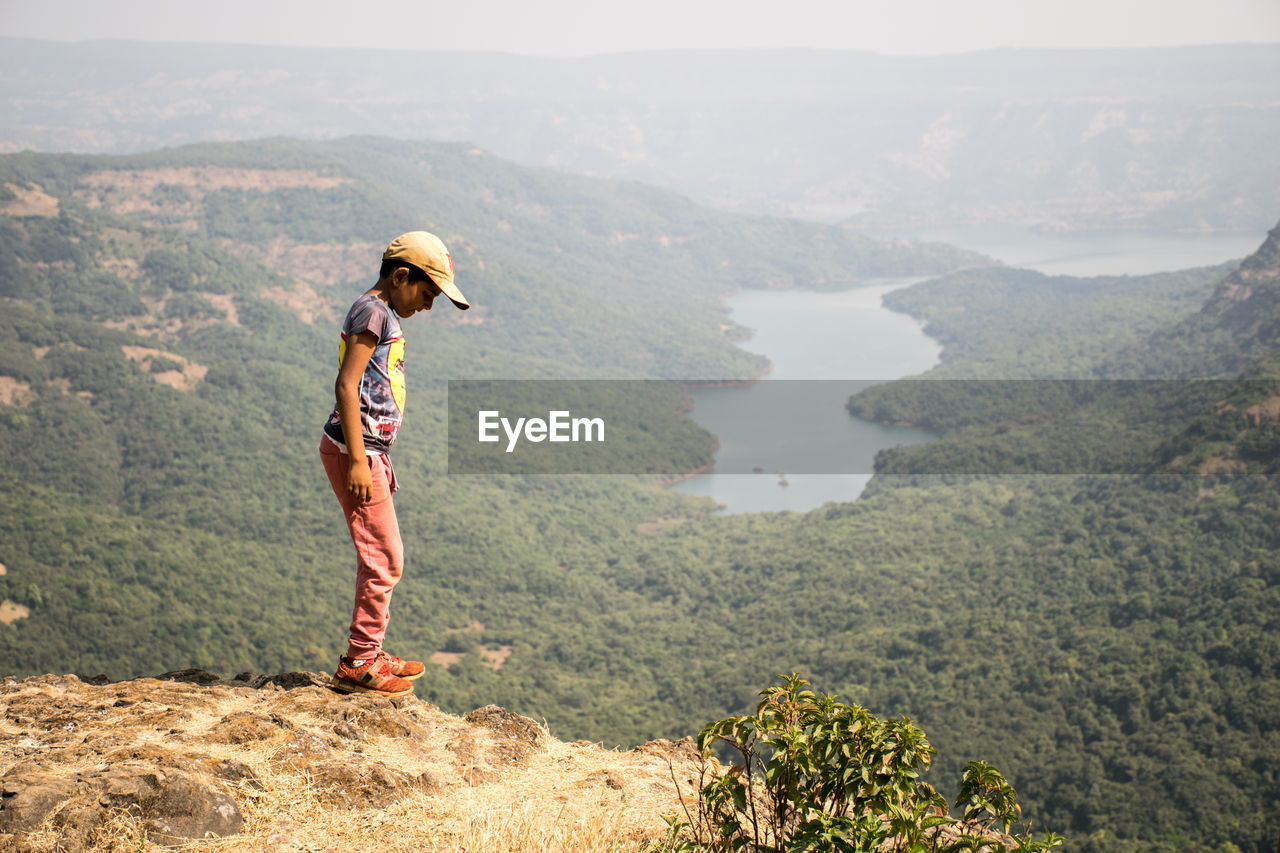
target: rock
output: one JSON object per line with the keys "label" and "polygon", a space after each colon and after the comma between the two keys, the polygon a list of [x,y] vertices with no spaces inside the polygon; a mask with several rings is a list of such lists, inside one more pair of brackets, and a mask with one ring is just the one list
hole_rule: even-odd
{"label": "rock", "polygon": [[624,790],[626,780],[623,774],[613,769],[605,769],[592,774],[588,777],[588,781],[593,782],[599,782],[612,789],[619,790]]}
{"label": "rock", "polygon": [[[271,759],[273,765],[296,770],[309,769],[317,763],[332,758],[334,751],[329,744],[316,735],[304,730],[293,730]],[[333,738],[333,745],[337,745],[337,739]]]}
{"label": "rock", "polygon": [[334,734],[344,739],[361,741],[366,740],[365,734],[349,723],[345,722],[340,722],[331,727]]}
{"label": "rock", "polygon": [[[512,766],[547,748],[551,738],[537,722],[494,706],[483,707],[459,720],[412,696],[342,695],[330,689],[324,674],[290,673],[225,680],[201,669],[169,671],[158,677],[90,685],[71,675],[0,681],[0,852],[80,853],[110,837],[135,848],[144,834],[155,843],[180,844],[249,831],[240,809],[247,801],[270,801],[277,792],[272,775],[306,776],[316,796],[338,809],[366,810],[465,785],[503,782]],[[290,849],[313,838],[311,827],[288,827],[271,837],[256,821],[246,849]],[[600,784],[618,789],[637,784],[626,771],[600,776]]]}
{"label": "rock", "polygon": [[249,712],[238,712],[225,716],[208,731],[207,740],[215,743],[242,744],[269,739],[291,726],[288,722],[275,715],[269,717]]}
{"label": "rock", "polygon": [[20,766],[10,770],[0,782],[0,832],[19,834],[33,831],[48,819],[58,832],[61,850],[82,850],[95,829],[112,811],[132,811],[142,819],[151,838],[169,844],[239,833],[244,821],[240,809],[224,786],[180,770],[163,770],[142,764],[125,764],[69,778]]}
{"label": "rock", "polygon": [[488,730],[494,735],[499,762],[510,763],[523,761],[533,752],[544,747],[547,735],[541,726],[533,720],[513,713],[495,705],[488,705],[468,713],[464,718],[466,722]]}
{"label": "rock", "polygon": [[334,722],[331,731],[343,738],[362,741],[374,736],[423,739],[428,735],[427,729],[421,724],[420,709],[429,706],[415,701],[412,697],[383,697],[370,694],[341,695],[327,689],[313,694],[308,690],[297,691],[289,696],[290,707],[303,709],[317,718]]}
{"label": "rock", "polygon": [[129,762],[137,763],[151,761],[163,764],[172,764],[176,757],[171,750],[152,744],[132,745],[113,750],[104,754],[105,763],[112,766]]}
{"label": "rock", "polygon": [[379,709],[357,717],[352,721],[357,725],[368,735],[379,735],[388,737],[405,738],[411,737],[422,738],[425,734],[422,727],[414,725],[400,713],[393,710]]}
{"label": "rock", "polygon": [[471,733],[461,733],[445,745],[445,749],[455,754],[454,766],[467,785],[474,786],[498,781],[501,776],[490,771],[483,761],[476,739]]}
{"label": "rock", "polygon": [[302,712],[323,723],[330,723],[323,728],[344,740],[362,743],[381,737],[424,743],[429,740],[435,724],[430,722],[430,713],[434,707],[411,696],[389,698],[370,694],[339,694],[327,688],[308,687],[294,690],[273,701],[272,709],[292,716]]}
{"label": "rock", "polygon": [[329,677],[323,673],[299,671],[272,675],[254,675],[250,673],[242,673],[236,676],[236,681],[242,681],[254,689],[267,689],[290,690],[314,686],[329,689],[330,681]]}
{"label": "rock", "polygon": [[48,773],[31,770],[21,765],[12,769],[0,779],[0,832],[10,833],[29,832],[38,827],[57,805],[67,801],[76,794],[78,786],[75,781]]}
{"label": "rock", "polygon": [[222,677],[201,669],[189,668],[165,673],[153,677],[157,680],[164,680],[202,685],[216,684],[222,681]]}
{"label": "rock", "polygon": [[255,772],[247,765],[242,762],[231,759],[219,758],[213,758],[206,756],[187,756],[185,760],[195,769],[222,780],[233,783],[242,783],[261,792],[265,787]]}
{"label": "rock", "polygon": [[664,739],[658,739],[650,741],[635,747],[634,751],[668,759],[673,762],[680,761],[699,761],[701,757],[694,740],[691,735],[674,742]]}
{"label": "rock", "polygon": [[344,807],[379,808],[412,790],[426,789],[434,779],[427,774],[417,777],[389,768],[378,762],[367,762],[357,765],[344,761],[331,761],[311,764],[308,769],[313,789],[321,800]]}
{"label": "rock", "polygon": [[171,770],[160,782],[153,796],[138,801],[152,838],[165,844],[212,837],[222,837],[238,833],[243,826],[244,820],[237,803],[221,786],[210,785],[189,774]]}

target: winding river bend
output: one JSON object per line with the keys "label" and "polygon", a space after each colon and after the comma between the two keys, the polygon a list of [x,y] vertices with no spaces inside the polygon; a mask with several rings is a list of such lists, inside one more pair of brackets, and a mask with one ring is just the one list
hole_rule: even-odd
{"label": "winding river bend", "polygon": [[870,478],[871,464],[878,449],[930,440],[930,435],[922,430],[881,426],[850,417],[844,407],[847,397],[869,384],[923,372],[937,363],[940,349],[913,318],[883,308],[883,295],[923,279],[885,279],[855,290],[834,293],[805,291],[744,291],[729,299],[733,321],[755,331],[745,348],[766,355],[774,366],[767,380],[754,385],[696,390],[693,418],[720,438],[715,472],[694,477],[676,487],[685,493],[712,496],[729,512],[806,511],[827,502],[856,500]]}
{"label": "winding river bend", "polygon": [[[885,293],[923,280],[885,279],[855,290],[836,293],[801,291],[743,291],[729,300],[733,321],[755,331],[743,347],[766,356],[774,366],[768,381],[749,386],[705,389],[694,392],[694,419],[721,438],[715,472],[696,476],[676,486],[682,492],[713,497],[730,513],[813,509],[831,501],[856,501],[870,478],[870,461],[880,448],[927,441],[930,435],[920,430],[885,427],[852,419],[843,407],[848,396],[868,384],[922,373],[938,362],[939,347],[912,318],[886,310],[880,302]],[[1006,226],[945,229],[936,233],[893,235],[943,240],[1005,259],[1014,265],[1056,275],[1136,275],[1215,264],[1252,253],[1266,234],[1148,234],[1046,235]],[[799,415],[791,403],[780,404],[779,388],[765,388],[778,380],[824,380],[811,383],[778,382],[778,386],[808,386],[800,397],[828,396],[831,402]]]}

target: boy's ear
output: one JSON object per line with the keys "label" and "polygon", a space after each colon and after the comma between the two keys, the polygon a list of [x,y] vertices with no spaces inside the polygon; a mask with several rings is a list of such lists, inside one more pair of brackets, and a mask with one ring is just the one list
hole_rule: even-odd
{"label": "boy's ear", "polygon": [[406,267],[397,267],[392,272],[391,280],[393,285],[397,287],[405,286],[409,279],[409,269]]}

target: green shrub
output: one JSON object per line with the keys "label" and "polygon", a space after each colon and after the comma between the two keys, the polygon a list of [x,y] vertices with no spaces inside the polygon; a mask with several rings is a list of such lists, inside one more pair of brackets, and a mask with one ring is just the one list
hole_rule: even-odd
{"label": "green shrub", "polygon": [[172,295],[165,303],[164,312],[165,316],[182,320],[221,319],[226,319],[226,312],[196,293],[184,292],[179,292]]}
{"label": "green shrub", "polygon": [[[946,800],[919,776],[928,769],[935,751],[922,730],[905,718],[882,721],[861,707],[846,705],[806,689],[809,684],[794,673],[765,691],[754,715],[731,717],[706,725],[696,740],[703,756],[702,784],[697,805],[685,811],[685,819],[667,818],[670,832],[664,849],[679,853],[744,851],[748,853],[891,851],[898,853],[948,853],[959,850],[1033,853],[1058,846],[1062,839],[1046,831],[1042,839],[1007,834],[1020,817],[1014,789],[986,762],[971,762],[966,768],[956,808],[964,808],[960,819],[948,815]],[[717,746],[727,747],[736,762],[725,772],[716,771],[710,757]]]}

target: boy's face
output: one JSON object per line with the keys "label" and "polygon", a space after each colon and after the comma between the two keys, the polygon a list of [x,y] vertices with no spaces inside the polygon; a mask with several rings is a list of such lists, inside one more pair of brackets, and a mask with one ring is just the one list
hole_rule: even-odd
{"label": "boy's face", "polygon": [[393,279],[394,284],[390,296],[391,306],[401,318],[407,318],[420,311],[429,311],[435,298],[443,293],[439,287],[430,280],[409,280],[408,270],[401,268],[396,270]]}

